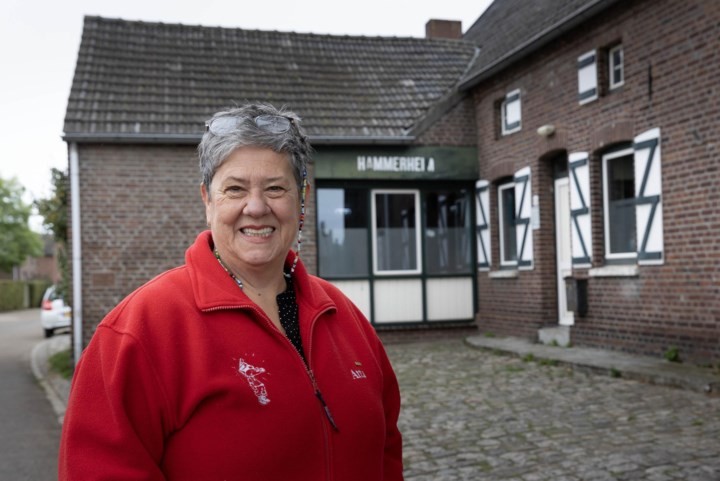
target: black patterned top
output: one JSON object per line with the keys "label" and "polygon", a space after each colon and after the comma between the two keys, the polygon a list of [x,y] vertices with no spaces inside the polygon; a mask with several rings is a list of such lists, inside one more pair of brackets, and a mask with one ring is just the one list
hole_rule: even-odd
{"label": "black patterned top", "polygon": [[285,331],[288,338],[296,349],[306,364],[307,364],[303,348],[299,325],[299,311],[291,278],[286,276],[287,289],[283,292],[277,295],[276,300],[278,305],[279,311],[280,322]]}

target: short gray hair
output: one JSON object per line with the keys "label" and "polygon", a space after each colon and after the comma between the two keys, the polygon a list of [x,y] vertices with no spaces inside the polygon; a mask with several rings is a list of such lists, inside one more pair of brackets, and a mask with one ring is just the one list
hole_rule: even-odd
{"label": "short gray hair", "polygon": [[[267,148],[279,153],[284,153],[288,155],[298,187],[298,191],[302,192],[302,183],[307,174],[307,167],[312,149],[300,125],[300,117],[295,113],[284,108],[278,109],[267,103],[250,103],[242,106],[215,113],[207,123],[209,125],[213,120],[223,117],[234,117],[238,119],[237,127],[225,135],[216,135],[207,129],[198,147],[199,165],[203,183],[208,191],[212,180],[217,170],[232,152],[241,147],[247,146]],[[281,116],[290,120],[290,127],[286,132],[277,133],[258,127],[254,119],[262,115]]]}

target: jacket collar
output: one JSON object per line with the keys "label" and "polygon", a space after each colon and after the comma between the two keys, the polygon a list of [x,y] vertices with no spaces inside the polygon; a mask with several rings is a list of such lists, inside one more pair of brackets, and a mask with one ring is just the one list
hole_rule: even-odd
{"label": "jacket collar", "polygon": [[[248,308],[254,304],[229,276],[214,256],[213,251],[214,244],[210,230],[206,230],[200,233],[194,242],[186,252],[186,263],[190,278],[197,307],[203,311],[234,308]],[[327,294],[307,272],[302,260],[299,260],[293,275],[293,283],[296,290],[297,303],[314,310],[319,310],[334,307],[334,303]],[[296,255],[293,251],[289,251],[284,264],[290,266]]]}

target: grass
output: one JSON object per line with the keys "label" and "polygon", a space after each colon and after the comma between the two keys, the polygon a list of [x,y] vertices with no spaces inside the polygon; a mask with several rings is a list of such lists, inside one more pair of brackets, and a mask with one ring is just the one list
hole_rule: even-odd
{"label": "grass", "polygon": [[71,349],[65,349],[54,354],[48,358],[50,370],[58,374],[65,379],[71,379],[73,372],[73,368],[71,358]]}
{"label": "grass", "polygon": [[679,348],[675,346],[672,346],[665,351],[664,356],[667,361],[672,362],[681,362]]}

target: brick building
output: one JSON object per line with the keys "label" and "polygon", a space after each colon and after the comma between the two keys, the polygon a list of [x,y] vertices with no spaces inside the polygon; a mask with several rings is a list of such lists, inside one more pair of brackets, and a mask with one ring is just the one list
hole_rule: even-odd
{"label": "brick building", "polygon": [[[76,305],[75,352],[88,340],[99,320],[125,295],[154,275],[182,262],[184,249],[204,226],[195,151],[204,121],[215,111],[248,98],[289,105],[300,114],[316,150],[302,256],[309,269],[343,288],[377,327],[421,327],[475,323],[484,332],[661,356],[674,346],[687,361],[720,361],[720,161],[717,146],[720,105],[716,78],[720,70],[720,8],[713,0],[534,0],[496,0],[461,39],[371,38],[253,31],[87,18],[65,124],[74,200],[73,234],[76,292],[83,298]],[[430,22],[427,33],[457,37],[458,23]]]}
{"label": "brick building", "polygon": [[[473,249],[473,194],[477,171],[474,116],[471,98],[456,93],[457,82],[470,66],[477,48],[459,38],[395,38],[336,36],[148,23],[87,16],[66,115],[64,137],[69,146],[72,211],[74,346],[78,356],[99,322],[123,297],[158,273],[184,262],[184,251],[205,226],[196,151],[206,120],[216,111],[250,99],[285,105],[300,114],[315,151],[309,174],[312,187],[308,203],[301,255],[310,272],[320,273],[343,289],[376,325],[398,326],[457,323],[472,325],[476,308]],[[443,37],[460,35],[459,22],[432,21],[427,30]],[[443,309],[448,297],[453,298],[452,309]],[[444,256],[435,256],[436,246],[442,247]],[[421,227],[431,225],[429,234]]]}
{"label": "brick building", "polygon": [[479,179],[479,328],[486,332],[661,356],[675,346],[683,358],[700,362],[720,361],[720,176],[718,76],[720,72],[720,4],[711,0],[674,1],[496,0],[463,37],[481,47],[479,57],[459,88],[473,95],[478,129]]}

